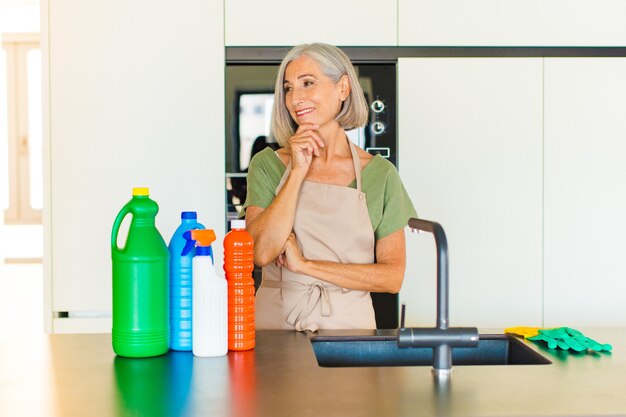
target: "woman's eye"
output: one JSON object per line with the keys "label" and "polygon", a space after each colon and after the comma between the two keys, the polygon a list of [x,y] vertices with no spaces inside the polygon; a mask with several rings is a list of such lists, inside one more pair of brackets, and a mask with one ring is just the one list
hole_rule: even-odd
{"label": "woman's eye", "polygon": [[286,93],[291,91],[292,89],[292,87],[288,86],[284,86],[284,92]]}
{"label": "woman's eye", "polygon": [[306,81],[305,80],[303,84],[306,88],[307,87],[314,84],[313,81],[307,80]]}

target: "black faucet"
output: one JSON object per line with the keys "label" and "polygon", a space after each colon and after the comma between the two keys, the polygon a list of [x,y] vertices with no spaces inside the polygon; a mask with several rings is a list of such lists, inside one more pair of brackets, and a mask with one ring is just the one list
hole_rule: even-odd
{"label": "black faucet", "polygon": [[435,328],[404,328],[404,318],[398,333],[397,343],[400,348],[423,347],[433,348],[433,373],[437,376],[445,376],[450,374],[452,370],[452,347],[478,347],[479,338],[477,328],[449,328],[449,291],[447,239],[443,228],[439,223],[415,218],[411,218],[408,222],[409,227],[414,230],[429,232],[434,235],[437,252],[437,320]]}

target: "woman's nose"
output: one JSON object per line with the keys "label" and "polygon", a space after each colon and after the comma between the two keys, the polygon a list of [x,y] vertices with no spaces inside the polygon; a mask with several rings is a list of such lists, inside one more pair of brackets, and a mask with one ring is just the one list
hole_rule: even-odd
{"label": "woman's nose", "polygon": [[305,96],[303,90],[296,88],[295,87],[292,91],[291,97],[291,101],[294,106],[301,104],[305,101]]}

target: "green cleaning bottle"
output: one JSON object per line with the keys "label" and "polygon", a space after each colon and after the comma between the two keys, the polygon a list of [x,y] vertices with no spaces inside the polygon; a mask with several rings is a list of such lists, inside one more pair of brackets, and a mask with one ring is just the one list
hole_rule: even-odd
{"label": "green cleaning bottle", "polygon": [[[149,198],[149,188],[133,188],[133,198],[121,209],[114,222],[111,239],[113,291],[112,334],[113,351],[118,355],[128,357],[149,357],[163,354],[168,351],[169,335],[169,253],[166,243],[155,226],[155,218],[158,211],[158,204]],[[133,215],[125,245],[121,249],[117,244],[118,232],[123,219],[129,214]]]}

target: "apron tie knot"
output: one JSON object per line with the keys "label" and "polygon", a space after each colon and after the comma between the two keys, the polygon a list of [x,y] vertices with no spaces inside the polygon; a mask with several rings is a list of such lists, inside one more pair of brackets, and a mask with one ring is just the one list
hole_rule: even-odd
{"label": "apron tie knot", "polygon": [[317,324],[312,324],[306,327],[302,327],[302,322],[310,315],[319,299],[321,306],[321,315],[324,317],[330,317],[331,313],[331,308],[328,290],[322,282],[316,281],[310,284],[304,284],[293,281],[289,284],[296,283],[305,288],[302,295],[289,314],[286,321],[295,327],[297,331],[309,330],[315,332],[318,328]]}

